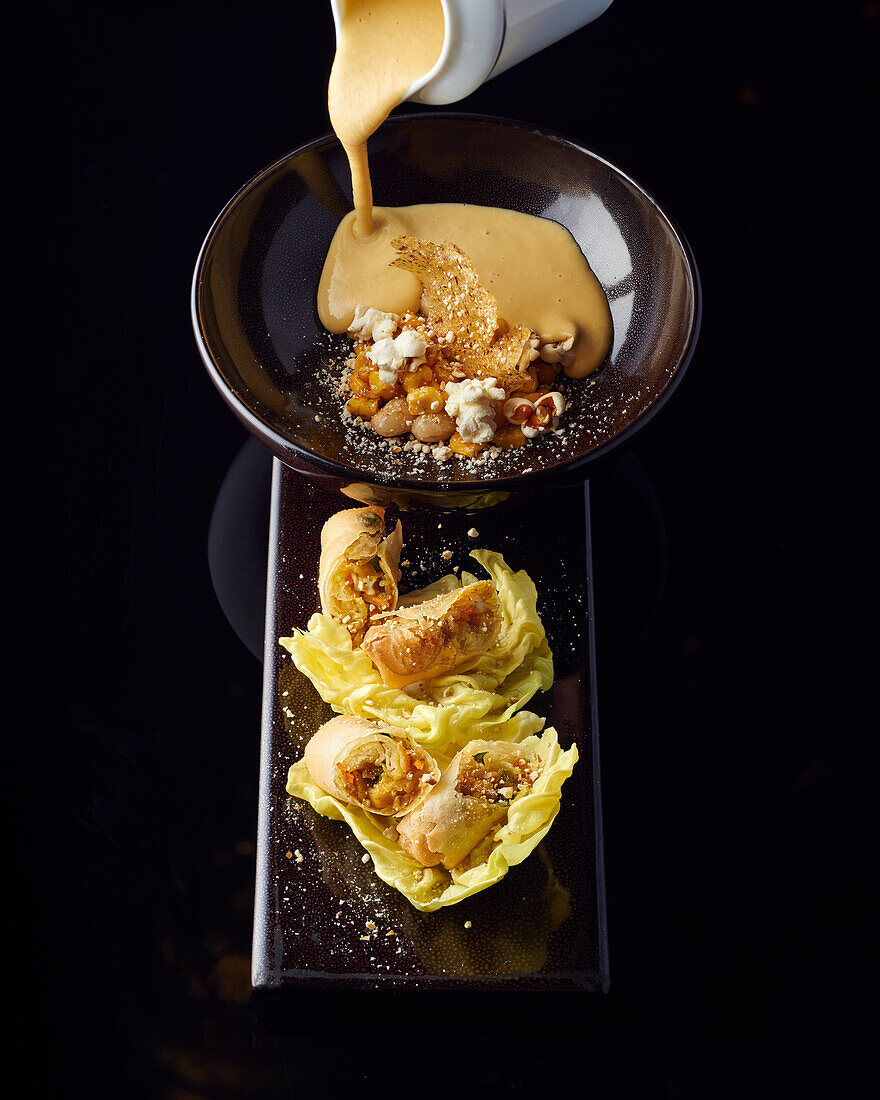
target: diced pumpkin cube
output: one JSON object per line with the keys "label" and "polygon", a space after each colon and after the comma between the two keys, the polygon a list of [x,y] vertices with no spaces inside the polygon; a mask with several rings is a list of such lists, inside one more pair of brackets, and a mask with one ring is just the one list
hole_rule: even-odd
{"label": "diced pumpkin cube", "polygon": [[466,441],[457,432],[452,435],[447,445],[453,452],[466,457],[475,457],[485,448],[482,444]]}
{"label": "diced pumpkin cube", "polygon": [[348,401],[347,406],[348,410],[352,415],[370,419],[378,411],[379,405],[379,400],[375,398],[359,397],[353,397]]}
{"label": "diced pumpkin cube", "polygon": [[381,400],[388,400],[396,394],[396,387],[383,381],[378,371],[370,371],[368,378],[369,382],[370,395],[378,398]]}
{"label": "diced pumpkin cube", "polygon": [[532,363],[523,374],[521,380],[511,392],[516,393],[528,394],[534,392],[538,386],[538,381],[537,372],[535,367]]}
{"label": "diced pumpkin cube", "polygon": [[367,392],[369,388],[369,383],[368,378],[354,370],[350,375],[348,381],[349,386],[353,393],[357,395],[361,395]]}
{"label": "diced pumpkin cube", "polygon": [[429,366],[424,365],[417,368],[413,371],[407,371],[401,375],[401,380],[404,390],[408,393],[421,387],[431,385],[435,380],[433,371]]}
{"label": "diced pumpkin cube", "polygon": [[496,432],[492,444],[502,450],[517,448],[525,444],[527,440],[520,427],[514,424],[510,424],[501,428]]}
{"label": "diced pumpkin cube", "polygon": [[406,399],[410,412],[417,414],[429,412],[439,412],[444,408],[446,397],[445,393],[435,386],[423,386],[409,391]]}
{"label": "diced pumpkin cube", "polygon": [[540,387],[554,387],[558,374],[558,366],[547,363],[539,359],[533,365],[536,372],[537,380]]}

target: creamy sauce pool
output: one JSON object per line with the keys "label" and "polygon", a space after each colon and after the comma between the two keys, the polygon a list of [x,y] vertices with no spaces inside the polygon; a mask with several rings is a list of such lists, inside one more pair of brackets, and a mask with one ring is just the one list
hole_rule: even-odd
{"label": "creamy sauce pool", "polygon": [[575,333],[574,362],[565,370],[571,377],[582,377],[597,368],[607,353],[612,331],[609,307],[601,287],[571,235],[559,223],[514,211],[464,204],[427,204],[390,209],[374,208],[375,230],[368,238],[357,234],[354,211],[342,219],[330,247],[319,284],[318,309],[321,322],[330,332],[346,332],[358,303],[401,315],[418,309],[421,285],[411,273],[388,265],[395,254],[390,241],[401,233],[436,242],[452,241],[471,259],[485,288],[499,301],[499,312],[510,324],[525,323],[546,341],[557,341]]}
{"label": "creamy sauce pool", "polygon": [[341,7],[340,26],[328,97],[332,125],[350,160],[355,209],[341,221],[329,250],[318,289],[318,311],[321,322],[330,332],[345,333],[359,304],[398,314],[418,310],[420,287],[413,274],[388,266],[395,254],[390,241],[400,235],[456,244],[472,261],[484,286],[498,300],[500,313],[510,324],[525,323],[544,340],[554,342],[574,334],[573,362],[564,368],[571,377],[584,377],[601,364],[611,343],[612,327],[610,311],[602,288],[570,233],[556,222],[514,211],[464,204],[426,204],[397,208],[373,207],[366,142],[417,81],[431,70],[441,53],[445,24],[439,0],[347,0]]}

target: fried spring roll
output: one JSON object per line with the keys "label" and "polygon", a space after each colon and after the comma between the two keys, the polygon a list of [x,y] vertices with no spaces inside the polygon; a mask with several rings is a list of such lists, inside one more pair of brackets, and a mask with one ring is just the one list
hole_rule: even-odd
{"label": "fried spring roll", "polygon": [[331,516],[322,529],[318,580],[322,611],[347,627],[355,646],[361,642],[372,615],[396,608],[400,575],[399,562],[402,546],[402,529],[399,521],[392,532],[386,533],[384,509],[375,506],[343,510]]}
{"label": "fried spring roll", "polygon": [[440,769],[432,757],[413,741],[405,730],[344,715],[330,720],[318,729],[307,744],[304,756],[306,767],[314,782],[328,793],[347,803],[383,816],[406,814],[420,804],[440,778]]}
{"label": "fried spring roll", "polygon": [[509,742],[477,740],[470,742],[455,756],[439,782],[420,806],[400,819],[397,825],[399,845],[408,853],[425,866],[441,864],[448,870],[458,865],[489,832],[506,818],[510,802],[519,794],[530,789],[543,766],[539,754]]}
{"label": "fried spring roll", "polygon": [[490,647],[498,636],[501,620],[498,597],[492,581],[481,581],[380,617],[368,628],[362,644],[387,686],[398,688],[446,674],[474,659]]}

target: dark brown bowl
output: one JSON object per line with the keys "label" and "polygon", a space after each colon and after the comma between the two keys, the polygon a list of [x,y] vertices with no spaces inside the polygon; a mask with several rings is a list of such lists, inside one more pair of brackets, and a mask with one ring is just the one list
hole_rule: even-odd
{"label": "dark brown bowl", "polygon": [[217,217],[198,256],[192,290],[193,323],[200,353],[217,388],[241,422],[282,462],[365,503],[397,503],[402,507],[481,508],[508,500],[511,495],[584,480],[591,464],[627,442],[666,402],[681,378],[693,352],[700,323],[700,283],[690,247],[652,197],[618,168],[564,137],[515,121],[460,114],[431,113],[390,118],[369,142],[375,201],[383,207],[445,201],[504,207],[556,220],[571,232],[603,286],[611,306],[615,334],[608,358],[590,378],[568,384],[564,433],[537,440],[486,465],[422,460],[417,468],[366,432],[344,426],[339,416],[341,398],[328,379],[327,364],[350,346],[345,337],[330,337],[317,318],[316,293],[322,264],[337,224],[351,208],[348,162],[334,135],[326,135],[288,154],[244,185]]}

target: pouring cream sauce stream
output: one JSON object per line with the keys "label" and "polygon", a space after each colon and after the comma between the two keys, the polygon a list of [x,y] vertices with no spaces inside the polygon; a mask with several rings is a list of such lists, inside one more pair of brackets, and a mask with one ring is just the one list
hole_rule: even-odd
{"label": "pouring cream sauce stream", "polygon": [[331,244],[318,287],[318,312],[322,323],[330,332],[345,333],[359,304],[399,314],[418,309],[420,285],[410,273],[388,266],[395,254],[390,241],[403,234],[437,242],[451,241],[470,257],[484,286],[498,301],[500,314],[512,324],[524,322],[545,341],[558,341],[574,334],[573,362],[564,368],[571,377],[583,377],[597,368],[606,356],[612,333],[610,310],[602,288],[567,229],[552,221],[510,210],[457,203],[426,204],[395,208],[373,207],[366,140],[405,97],[414,83],[430,71],[440,55],[445,34],[441,0],[340,0],[340,26],[328,95],[331,123],[350,161],[355,209],[342,220]]}

